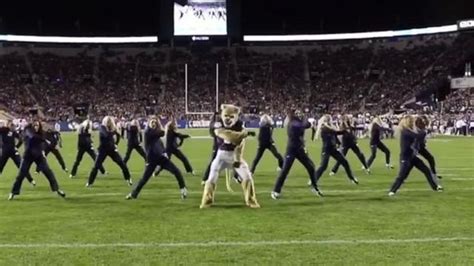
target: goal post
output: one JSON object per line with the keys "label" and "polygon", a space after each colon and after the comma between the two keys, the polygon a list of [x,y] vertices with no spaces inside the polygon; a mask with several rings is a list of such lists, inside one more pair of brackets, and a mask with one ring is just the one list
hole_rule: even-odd
{"label": "goal post", "polygon": [[205,111],[198,111],[190,110],[189,105],[190,99],[189,101],[188,84],[188,64],[185,64],[184,69],[184,79],[185,101],[185,114],[188,115],[209,115],[219,111],[219,65],[220,64],[216,63],[215,82],[215,110]]}

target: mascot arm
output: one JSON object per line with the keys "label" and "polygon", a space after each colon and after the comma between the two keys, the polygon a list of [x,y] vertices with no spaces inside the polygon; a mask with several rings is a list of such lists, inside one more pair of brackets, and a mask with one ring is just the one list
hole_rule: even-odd
{"label": "mascot arm", "polygon": [[246,130],[240,131],[236,131],[225,129],[216,129],[215,132],[216,136],[237,145],[246,137],[247,137],[248,134]]}
{"label": "mascot arm", "polygon": [[244,140],[235,148],[234,157],[234,167],[239,167],[241,162],[243,161],[243,153],[245,145],[245,140]]}

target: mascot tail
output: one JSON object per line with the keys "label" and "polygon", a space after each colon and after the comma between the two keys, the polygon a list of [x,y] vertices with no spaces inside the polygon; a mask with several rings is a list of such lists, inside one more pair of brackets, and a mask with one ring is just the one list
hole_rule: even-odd
{"label": "mascot tail", "polygon": [[226,183],[226,187],[228,192],[234,192],[231,186],[231,180],[232,182],[231,178],[232,180],[231,171],[229,169],[225,169]]}

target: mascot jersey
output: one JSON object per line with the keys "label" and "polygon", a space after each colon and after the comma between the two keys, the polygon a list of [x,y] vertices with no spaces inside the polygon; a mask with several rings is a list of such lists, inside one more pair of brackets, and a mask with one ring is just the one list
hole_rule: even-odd
{"label": "mascot jersey", "polygon": [[[234,151],[236,147],[236,145],[231,143],[227,141],[225,141],[221,138],[217,136],[216,135],[217,144],[219,148],[219,150],[228,151]],[[231,130],[236,132],[240,132],[244,130],[243,123],[241,120],[238,120],[235,124],[230,127],[223,127],[226,129]]]}

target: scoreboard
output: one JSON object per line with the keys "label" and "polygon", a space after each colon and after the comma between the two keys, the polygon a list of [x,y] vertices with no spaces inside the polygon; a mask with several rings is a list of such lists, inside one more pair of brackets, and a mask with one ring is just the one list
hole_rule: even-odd
{"label": "scoreboard", "polygon": [[204,36],[227,35],[227,5],[226,0],[175,0],[173,7],[174,36]]}

